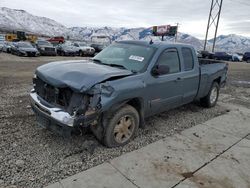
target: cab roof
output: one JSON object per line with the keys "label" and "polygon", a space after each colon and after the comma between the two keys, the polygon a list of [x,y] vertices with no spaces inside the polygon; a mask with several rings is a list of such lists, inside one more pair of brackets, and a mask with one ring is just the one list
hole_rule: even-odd
{"label": "cab roof", "polygon": [[149,41],[133,40],[127,40],[123,41],[118,41],[117,43],[127,44],[142,45],[140,46],[153,47],[157,48],[166,47],[189,47],[193,48],[193,46],[188,44],[178,43],[172,43],[164,41],[155,41],[157,42],[152,41],[152,43]]}

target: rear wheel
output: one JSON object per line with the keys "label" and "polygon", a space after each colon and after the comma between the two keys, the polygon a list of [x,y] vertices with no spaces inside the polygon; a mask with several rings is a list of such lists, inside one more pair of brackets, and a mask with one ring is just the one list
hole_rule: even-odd
{"label": "rear wheel", "polygon": [[216,105],[219,95],[219,90],[220,88],[218,83],[216,82],[215,81],[212,85],[212,87],[211,87],[209,92],[207,96],[206,96],[200,100],[202,106],[207,107],[207,108],[214,107]]}
{"label": "rear wheel", "polygon": [[126,105],[122,107],[111,116],[104,119],[103,124],[104,122],[105,131],[103,140],[103,144],[107,146],[108,147],[116,147],[125,145],[129,142],[134,138],[139,127],[139,115],[136,109],[130,105]]}

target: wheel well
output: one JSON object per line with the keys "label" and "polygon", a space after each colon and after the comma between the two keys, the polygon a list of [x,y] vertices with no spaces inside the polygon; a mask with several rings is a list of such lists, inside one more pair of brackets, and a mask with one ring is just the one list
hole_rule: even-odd
{"label": "wheel well", "polygon": [[[113,105],[108,111],[104,112],[104,115],[102,116],[109,116],[107,115],[108,113],[112,113],[122,107],[126,104],[127,104],[135,108],[137,111],[139,115],[140,119],[140,127],[142,127],[143,128],[145,124],[144,115],[144,108],[142,99],[138,98],[134,98],[132,99],[126,100],[120,103]],[[105,114],[106,112],[107,114],[106,115]]]}
{"label": "wheel well", "polygon": [[216,82],[220,85],[221,83],[221,77],[219,77],[213,81]]}
{"label": "wheel well", "polygon": [[128,104],[132,106],[136,109],[139,114],[140,120],[140,127],[144,127],[145,122],[144,121],[144,109],[142,100],[139,98],[135,98],[130,100],[125,104]]}
{"label": "wheel well", "polygon": [[136,98],[131,100],[130,100],[126,103],[132,106],[139,112],[140,112],[141,108],[141,103],[140,99]]}

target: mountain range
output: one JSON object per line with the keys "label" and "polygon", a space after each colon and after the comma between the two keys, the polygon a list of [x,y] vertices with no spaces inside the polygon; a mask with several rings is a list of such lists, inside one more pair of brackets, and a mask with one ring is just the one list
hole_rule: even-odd
{"label": "mountain range", "polygon": [[[148,40],[159,41],[161,38],[152,36],[151,28],[131,28],[95,27],[75,27],[69,28],[51,19],[45,17],[41,17],[33,15],[23,10],[12,9],[4,7],[0,7],[0,31],[5,32],[10,32],[20,30],[40,35],[51,36],[63,36],[71,38],[69,39],[88,40],[97,40],[95,36],[109,36],[112,41],[117,40]],[[230,35],[221,35],[217,37],[216,42],[216,51],[241,52],[250,51],[250,38],[238,35],[232,34]],[[202,49],[204,41],[197,38],[188,34],[182,33],[178,33],[178,42],[191,44],[197,49]],[[173,42],[175,38],[171,37],[165,37],[165,40],[169,42]],[[211,48],[212,43],[212,39],[208,41],[208,49]]]}

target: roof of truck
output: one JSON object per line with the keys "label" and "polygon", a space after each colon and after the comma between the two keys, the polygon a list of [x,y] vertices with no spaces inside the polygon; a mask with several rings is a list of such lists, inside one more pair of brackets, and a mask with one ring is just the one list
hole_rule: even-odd
{"label": "roof of truck", "polygon": [[119,41],[118,43],[123,43],[130,44],[141,45],[145,46],[158,48],[163,47],[193,47],[192,45],[180,43],[172,43],[164,41],[155,41],[157,42],[152,41],[152,43],[149,41],[133,40],[127,40],[123,41]]}

